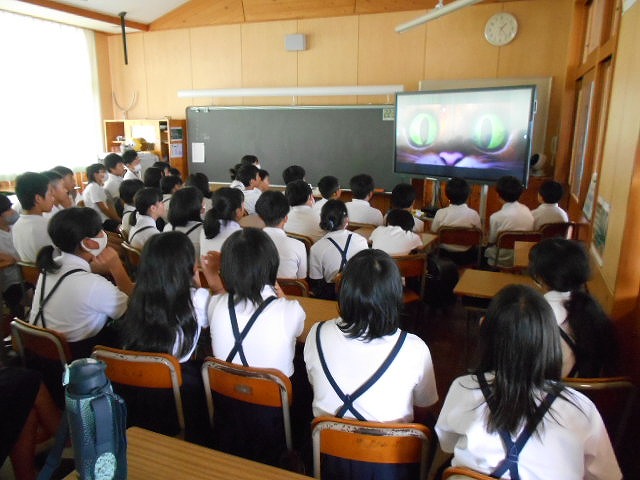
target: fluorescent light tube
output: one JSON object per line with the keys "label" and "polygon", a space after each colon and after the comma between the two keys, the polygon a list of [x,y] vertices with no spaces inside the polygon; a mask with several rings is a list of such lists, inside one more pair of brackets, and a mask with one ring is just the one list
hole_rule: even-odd
{"label": "fluorescent light tube", "polygon": [[397,26],[394,30],[399,33],[403,33],[415,27],[468,6],[478,3],[483,0],[456,0],[442,7],[433,9],[426,14],[413,20]]}

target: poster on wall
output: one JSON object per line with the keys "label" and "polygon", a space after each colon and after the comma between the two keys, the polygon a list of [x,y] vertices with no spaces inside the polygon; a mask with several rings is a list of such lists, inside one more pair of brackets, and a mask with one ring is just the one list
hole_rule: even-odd
{"label": "poster on wall", "polygon": [[587,219],[592,219],[594,200],[598,173],[594,172],[591,179],[583,208],[583,213]]}
{"label": "poster on wall", "polygon": [[599,264],[602,266],[603,262],[603,257],[607,234],[610,206],[602,197],[599,197],[596,205],[594,221],[594,231],[592,249]]}

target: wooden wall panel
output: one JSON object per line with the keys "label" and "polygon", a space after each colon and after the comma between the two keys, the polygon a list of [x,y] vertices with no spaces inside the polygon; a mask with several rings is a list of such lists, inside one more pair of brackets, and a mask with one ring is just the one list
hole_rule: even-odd
{"label": "wooden wall panel", "polygon": [[188,30],[183,29],[159,32],[145,33],[145,66],[147,74],[148,106],[148,118],[162,118],[166,116],[177,118],[185,118],[185,109],[189,103],[189,99],[178,98],[177,90],[190,88],[192,84],[191,75],[190,39]]}
{"label": "wooden wall panel", "polygon": [[355,0],[355,14],[362,14],[385,13],[399,11],[418,10],[432,8],[437,4],[437,0]]}
{"label": "wooden wall panel", "polygon": [[[299,32],[307,35],[307,50],[298,53],[298,86],[304,87],[315,86],[333,86],[356,85],[358,78],[357,64],[358,60],[358,19],[355,15],[347,17],[301,20],[297,23]],[[339,97],[300,97],[297,103],[309,105],[356,104],[356,96],[341,96]]]}
{"label": "wooden wall panel", "polygon": [[[241,51],[241,25],[229,25],[225,26],[206,27],[190,29],[192,85],[190,88],[197,89],[226,88],[236,88],[242,84]],[[189,100],[191,105],[233,105],[238,104],[239,99],[229,98],[197,98]]]}
{"label": "wooden wall panel", "polygon": [[170,12],[157,20],[150,25],[150,31],[217,25],[222,25],[240,23],[244,22],[244,17],[242,0],[192,0]]}
{"label": "wooden wall panel", "polygon": [[[128,112],[128,118],[149,118],[148,110],[147,79],[147,74],[145,66],[144,43],[144,33],[127,34],[128,60],[128,65],[124,64],[122,40],[118,35],[110,36],[108,40],[109,48],[109,60],[111,67],[111,82],[113,90],[120,105],[125,108],[131,103],[135,92],[137,98],[134,104]],[[113,108],[114,118],[118,119],[123,118],[123,112],[114,104]]]}
{"label": "wooden wall panel", "polygon": [[98,76],[100,84],[100,100],[101,114],[103,119],[112,119],[114,114],[111,93],[113,90],[111,83],[111,77],[109,59],[109,52],[108,35],[103,33],[95,32],[95,37],[96,59]]}
{"label": "wooden wall panel", "polygon": [[347,15],[354,13],[354,0],[279,0],[277,3],[272,0],[243,0],[245,21],[250,22],[260,22],[278,20]]}

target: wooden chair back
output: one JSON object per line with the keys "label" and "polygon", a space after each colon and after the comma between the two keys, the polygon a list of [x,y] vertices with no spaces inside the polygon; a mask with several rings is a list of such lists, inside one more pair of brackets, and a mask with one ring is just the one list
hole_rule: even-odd
{"label": "wooden chair back", "polygon": [[137,249],[132,246],[127,242],[123,241],[121,245],[123,250],[125,254],[126,266],[129,273],[132,277],[134,276],[140,263],[141,252]]}
{"label": "wooden chair back", "polygon": [[60,363],[63,368],[72,358],[71,352],[68,344],[63,335],[53,330],[33,325],[16,318],[11,323],[11,328],[12,340],[14,348],[19,355],[24,366],[28,367],[28,354],[30,353],[42,358]]}
{"label": "wooden chair back", "polygon": [[500,267],[498,260],[500,257],[500,249],[508,249],[513,250],[515,242],[517,241],[538,243],[542,238],[542,233],[535,231],[504,231],[500,233],[499,232],[496,243],[496,253],[494,258],[495,266],[504,270],[513,270],[513,267]]}
{"label": "wooden chair back", "polygon": [[123,262],[125,258],[125,251],[123,247],[124,238],[121,233],[117,233],[105,230],[108,240],[108,246],[114,249],[120,258]]}
{"label": "wooden chair back", "polygon": [[40,274],[40,270],[35,263],[19,261],[17,263],[20,267],[22,275],[24,281],[31,284],[35,286],[37,283],[38,278]]}
{"label": "wooden chair back", "polygon": [[276,407],[282,409],[286,445],[288,450],[292,450],[292,443],[290,413],[289,409],[292,401],[292,387],[290,379],[277,369],[247,367],[227,362],[211,357],[206,357],[202,367],[202,376],[204,384],[210,421],[213,427],[214,406],[212,392],[215,392],[238,401],[268,407]]}
{"label": "wooden chair back", "polygon": [[541,226],[539,229],[543,239],[552,238],[556,238],[558,237],[568,239],[572,238],[573,232],[573,228],[574,222],[562,222],[560,223],[549,223]]}
{"label": "wooden chair back", "polygon": [[309,297],[309,286],[308,282],[304,279],[292,279],[278,278],[277,281],[281,288],[283,292],[287,295],[305,297]]}
{"label": "wooden chair back", "polygon": [[419,285],[419,291],[417,292],[405,286],[403,290],[403,303],[410,303],[423,299],[426,268],[426,255],[423,251],[422,253],[412,254],[401,256],[396,256],[392,257],[398,266],[401,274],[405,278],[405,282],[410,279],[416,279]]}
{"label": "wooden chair back", "polygon": [[266,226],[264,222],[259,215],[255,214],[251,214],[245,216],[240,219],[238,223],[243,227],[249,227],[262,229]]}
{"label": "wooden chair back", "polygon": [[314,469],[314,478],[322,478],[321,454],[325,454],[341,458],[363,462],[383,464],[420,464],[420,478],[425,479],[432,447],[432,433],[430,429],[422,424],[408,423],[388,423],[366,422],[350,419],[323,416],[315,418],[312,422],[312,430]]}
{"label": "wooden chair back", "polygon": [[493,477],[481,473],[466,467],[449,467],[444,471],[443,476],[443,480],[472,480],[494,480]]}
{"label": "wooden chair back", "polygon": [[346,229],[350,231],[354,231],[360,229],[365,229],[374,230],[377,226],[372,224],[362,223],[349,221],[347,225]]}
{"label": "wooden chair back", "polygon": [[311,238],[305,235],[291,232],[286,232],[286,235],[291,238],[294,238],[303,242],[307,253],[307,258],[309,255],[310,249],[314,242]]}
{"label": "wooden chair back", "polygon": [[472,265],[479,266],[481,261],[481,247],[483,240],[483,234],[481,229],[474,227],[441,227],[438,231],[438,244],[439,248],[443,244],[477,248],[477,257],[475,263]]}
{"label": "wooden chair back", "polygon": [[185,422],[180,388],[183,382],[181,367],[178,359],[169,354],[142,352],[118,349],[99,345],[93,349],[92,358],[101,360],[107,365],[106,372],[110,380],[115,383],[132,387],[147,388],[168,389],[172,390],[180,431],[179,436],[184,437]]}

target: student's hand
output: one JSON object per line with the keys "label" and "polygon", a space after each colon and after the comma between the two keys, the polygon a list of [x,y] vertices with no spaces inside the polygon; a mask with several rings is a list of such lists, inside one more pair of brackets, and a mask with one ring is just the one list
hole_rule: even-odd
{"label": "student's hand", "polygon": [[9,266],[15,264],[17,260],[16,258],[9,254],[4,252],[0,252],[0,268],[4,268]]}
{"label": "student's hand", "polygon": [[120,259],[118,255],[114,249],[110,247],[106,247],[104,251],[97,256],[96,255],[91,263],[93,272],[102,274],[107,273],[111,273],[115,269],[122,268],[122,264]]}
{"label": "student's hand", "polygon": [[214,294],[218,294],[224,292],[224,287],[219,272],[220,272],[221,256],[220,252],[211,251],[201,257],[201,268],[209,286],[209,288]]}

